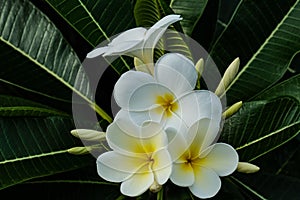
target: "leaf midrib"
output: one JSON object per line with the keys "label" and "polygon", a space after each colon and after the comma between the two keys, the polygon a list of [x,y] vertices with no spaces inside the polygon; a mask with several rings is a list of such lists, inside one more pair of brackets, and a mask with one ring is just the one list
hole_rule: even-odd
{"label": "leaf midrib", "polygon": [[[3,107],[0,107],[0,115],[1,117],[1,112],[9,112],[22,111],[26,112],[28,111],[44,113],[62,116],[70,116],[67,114],[62,112],[49,109],[45,108],[36,107],[28,106],[7,106]],[[27,116],[29,115],[24,115]]]}
{"label": "leaf midrib", "polygon": [[300,124],[300,120],[298,121],[283,127],[264,136],[252,141],[245,144],[241,146],[237,147],[236,146],[236,150],[240,150],[247,147],[262,141],[263,140],[267,139],[268,138],[281,132],[296,125]]}
{"label": "leaf midrib", "polygon": [[59,154],[67,153],[69,151],[65,150],[58,150],[60,151],[56,151],[45,153],[40,154],[25,156],[27,157],[21,157],[13,159],[0,161],[0,165],[8,163],[12,163],[21,161],[33,159],[38,158],[49,156],[51,156]]}
{"label": "leaf midrib", "polygon": [[52,76],[58,80],[62,83],[67,87],[73,91],[83,99],[87,102],[89,103],[89,104],[101,117],[109,122],[113,121],[112,120],[110,116],[103,110],[88,98],[79,91],[77,90],[71,85],[62,78],[50,70],[42,64],[23,51],[22,50],[11,43],[3,38],[4,37],[0,36],[0,40],[15,50],[20,53],[36,65],[40,67],[40,68],[44,70]]}
{"label": "leaf midrib", "polygon": [[[91,13],[82,2],[83,1],[79,0],[78,1],[82,7],[88,15],[91,20],[93,21],[105,38],[109,43],[111,41],[100,25],[95,19]],[[69,22],[67,18],[66,18],[53,6],[52,5],[49,1],[50,0],[46,0],[46,1],[56,12],[57,13],[74,29],[78,33],[94,48],[97,47],[89,41],[73,24]],[[120,58],[128,70],[130,70],[130,67],[121,55]],[[116,72],[120,75],[120,72],[111,64],[110,64]],[[105,57],[104,59],[106,60]]]}
{"label": "leaf midrib", "polygon": [[[221,33],[215,41],[211,48],[210,47],[210,52],[212,52],[215,48],[219,41],[223,36],[223,35],[226,31],[228,27],[232,22],[235,16],[244,0],[241,0],[237,6],[236,7],[227,24],[226,24],[222,22],[222,23],[222,24],[226,25],[223,27],[225,27]],[[217,21],[220,21],[221,22],[219,19],[219,14],[221,13],[218,13],[218,17]],[[219,5],[221,4],[220,2]],[[220,7],[219,8],[220,10]]]}

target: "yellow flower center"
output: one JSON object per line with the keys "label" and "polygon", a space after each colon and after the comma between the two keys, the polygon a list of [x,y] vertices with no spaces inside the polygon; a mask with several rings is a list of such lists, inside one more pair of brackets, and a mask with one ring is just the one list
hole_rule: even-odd
{"label": "yellow flower center", "polygon": [[156,101],[156,103],[160,105],[163,108],[164,116],[169,117],[170,117],[172,116],[172,112],[175,112],[178,108],[178,104],[175,100],[174,96],[171,94],[167,93],[161,96],[157,96]]}

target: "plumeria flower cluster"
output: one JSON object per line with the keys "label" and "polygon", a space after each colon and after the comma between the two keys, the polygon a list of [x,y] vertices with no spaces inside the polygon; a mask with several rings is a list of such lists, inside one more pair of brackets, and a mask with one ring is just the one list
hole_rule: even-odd
{"label": "plumeria flower cluster", "polygon": [[222,106],[219,98],[216,94],[206,90],[194,90],[198,79],[198,73],[193,62],[181,54],[175,53],[166,53],[153,64],[153,50],[157,42],[171,24],[182,19],[177,15],[169,15],[159,21],[149,29],[137,28],[126,31],[110,42],[107,46],[98,48],[88,54],[88,57],[116,55],[126,55],[137,57],[144,64],[150,67],[148,71],[129,71],[123,74],[114,86],[114,98],[121,109],[116,115],[114,120],[108,127],[106,133],[106,140],[111,150],[100,155],[97,160],[97,166],[98,174],[107,181],[121,183],[121,192],[125,195],[133,197],[140,195],[149,189],[154,192],[158,191],[169,180],[180,187],[188,187],[193,194],[200,198],[208,198],[214,196],[220,190],[221,184],[220,177],[229,175],[237,169],[238,163],[238,154],[230,145],[222,143],[216,143],[220,130],[220,125],[222,118]]}

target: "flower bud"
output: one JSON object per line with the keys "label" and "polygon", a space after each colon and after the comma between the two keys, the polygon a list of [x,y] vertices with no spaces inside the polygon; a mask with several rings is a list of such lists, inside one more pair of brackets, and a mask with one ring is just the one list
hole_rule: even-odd
{"label": "flower bud", "polygon": [[155,180],[151,186],[150,186],[149,190],[154,193],[155,193],[159,192],[162,188],[162,185],[158,184]]}
{"label": "flower bud", "polygon": [[261,169],[257,166],[253,164],[245,162],[239,162],[237,167],[237,171],[243,173],[254,173],[260,170]]}
{"label": "flower bud", "polygon": [[74,129],[76,130],[72,130],[71,133],[74,136],[83,140],[90,141],[100,141],[104,139],[105,139],[105,132],[100,132],[95,130],[83,129]]}
{"label": "flower bud", "polygon": [[222,79],[221,80],[216,90],[215,89],[215,93],[217,96],[221,96],[223,95],[225,91],[231,83],[236,76],[238,72],[240,63],[240,59],[238,58],[236,58],[229,66],[225,72]]}
{"label": "flower bud", "polygon": [[67,150],[67,152],[71,154],[78,155],[88,154],[92,149],[92,147],[74,147]]}
{"label": "flower bud", "polygon": [[242,106],[242,101],[240,101],[236,103],[231,106],[226,110],[223,112],[222,116],[225,120],[226,119],[228,118],[237,112]]}
{"label": "flower bud", "polygon": [[199,76],[201,77],[202,74],[204,70],[204,62],[203,58],[200,58],[197,62],[195,66],[195,67],[197,71]]}
{"label": "flower bud", "polygon": [[204,62],[203,58],[200,58],[197,62],[195,66],[196,70],[198,74],[198,76],[196,88],[199,89],[200,89],[200,81],[202,74],[204,70]]}

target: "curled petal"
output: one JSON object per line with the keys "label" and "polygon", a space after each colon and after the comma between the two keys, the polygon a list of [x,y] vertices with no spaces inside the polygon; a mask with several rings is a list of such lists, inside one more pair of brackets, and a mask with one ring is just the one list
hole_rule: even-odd
{"label": "curled petal", "polygon": [[[207,168],[213,169],[219,176],[226,176],[232,173],[237,169],[238,161],[238,155],[235,149],[229,145],[224,143],[217,143],[210,148],[212,149],[208,149],[209,153],[204,157],[203,158],[200,154],[201,160],[202,160],[201,165]],[[203,155],[207,154],[203,151]]]}
{"label": "curled petal", "polygon": [[155,79],[160,83],[171,89],[172,92],[179,96],[187,92],[192,91],[195,87],[198,76],[193,62],[184,56],[180,54],[176,53],[168,53],[161,57],[157,62],[155,66]]}
{"label": "curled petal", "polygon": [[112,40],[112,41],[108,46],[112,45],[116,45],[117,46],[121,43],[125,41],[142,41],[144,39],[147,29],[146,29],[142,27],[138,27],[126,31],[122,33]]}
{"label": "curled petal", "polygon": [[181,15],[168,15],[163,18],[156,23],[146,32],[145,37],[145,42],[144,47],[149,48],[154,48],[159,39],[160,39],[166,30],[168,26],[182,19],[180,16]]}
{"label": "curled petal", "polygon": [[190,163],[174,163],[173,166],[172,174],[171,175],[170,180],[175,184],[182,187],[186,187],[191,186],[194,182],[195,181],[193,168],[192,167]]}
{"label": "curled petal", "polygon": [[118,105],[123,108],[128,108],[129,106],[129,102],[132,95],[135,91],[138,88],[143,85],[151,82],[155,82],[154,78],[150,75],[146,73],[137,71],[128,71],[121,76],[115,85],[114,90],[114,97]]}
{"label": "curled petal", "polygon": [[190,191],[196,196],[200,198],[210,198],[216,195],[219,190],[220,190],[221,186],[221,181],[219,177],[213,170],[206,168],[198,166],[194,167],[193,166],[195,177],[195,181],[193,185],[189,187]]}
{"label": "curled petal", "polygon": [[104,47],[97,48],[87,54],[87,58],[93,58],[104,54],[104,53],[110,48],[106,46]]}
{"label": "curled petal", "polygon": [[124,55],[130,56],[132,57],[139,56],[141,55],[142,43],[141,41],[125,41],[115,46],[111,45],[107,47],[109,47],[105,53],[103,54],[104,58],[105,56]]}
{"label": "curled petal", "polygon": [[147,29],[140,27],[136,28],[134,28],[126,31],[117,36],[116,38],[112,40],[112,42],[108,44],[108,48],[104,55],[104,56],[113,55],[124,55],[135,56],[135,53],[140,54],[142,54],[137,52],[141,52],[145,34]]}
{"label": "curled petal", "polygon": [[128,196],[133,197],[143,194],[146,190],[150,188],[154,181],[154,177],[153,173],[137,173],[125,181],[121,184],[121,193]]}
{"label": "curled petal", "polygon": [[182,119],[187,125],[189,127],[193,124],[200,119],[205,118],[215,119],[216,123],[220,123],[222,111],[222,106],[219,98],[213,93],[209,91],[203,90],[197,90],[186,94],[178,100],[179,104],[179,108],[177,112],[176,110],[177,115],[181,117]]}

